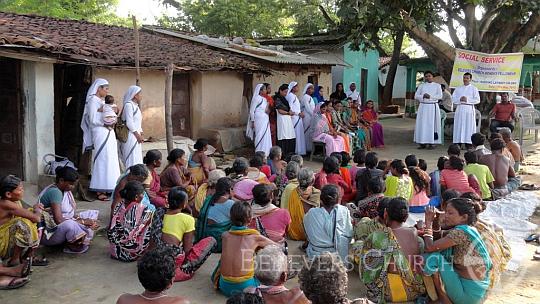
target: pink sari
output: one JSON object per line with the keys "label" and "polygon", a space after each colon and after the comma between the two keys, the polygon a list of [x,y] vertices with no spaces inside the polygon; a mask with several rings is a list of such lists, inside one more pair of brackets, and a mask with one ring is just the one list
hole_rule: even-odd
{"label": "pink sari", "polygon": [[167,195],[165,192],[161,192],[160,178],[159,173],[158,175],[154,168],[153,170],[150,170],[152,177],[152,181],[148,190],[149,198],[150,196],[150,201],[154,206],[159,207],[166,207],[167,205],[167,198],[166,200]]}
{"label": "pink sari", "polygon": [[370,123],[371,137],[371,143],[373,147],[380,147],[384,146],[384,141],[383,128],[381,124],[377,121],[378,116],[376,112],[372,109],[365,108],[365,109],[362,113],[362,118],[366,121]]}
{"label": "pink sari", "polygon": [[329,134],[330,130],[330,124],[326,116],[320,112],[320,104],[318,104],[315,109],[315,114],[312,121],[313,137],[313,141],[325,143],[325,148],[327,156],[334,152],[340,152],[345,151],[345,145],[344,138],[340,136],[335,137]]}

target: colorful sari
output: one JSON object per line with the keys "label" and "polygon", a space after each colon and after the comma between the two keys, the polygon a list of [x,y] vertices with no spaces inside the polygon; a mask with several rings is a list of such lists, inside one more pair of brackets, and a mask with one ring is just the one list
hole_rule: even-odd
{"label": "colorful sari", "polygon": [[161,191],[160,177],[157,173],[155,169],[151,170],[149,170],[151,174],[152,180],[150,184],[150,186],[148,190],[149,193],[150,201],[154,206],[159,207],[166,207],[167,203],[167,198],[166,193]]}
{"label": "colorful sari", "polygon": [[304,229],[303,222],[305,214],[302,200],[300,195],[298,191],[298,186],[291,193],[289,198],[289,202],[287,208],[289,211],[291,218],[291,222],[288,227],[287,233],[289,238],[293,240],[301,241],[305,241],[306,237]]}
{"label": "colorful sari", "polygon": [[479,219],[475,226],[483,240],[489,253],[489,257],[491,258],[493,266],[492,270],[490,272],[490,289],[494,287],[500,280],[500,276],[505,269],[512,256],[512,252],[510,246],[506,241],[502,232],[497,231],[491,227],[492,226],[481,219]]}
{"label": "colorful sari", "polygon": [[189,170],[183,166],[179,167],[175,165],[170,165],[160,174],[160,180],[161,188],[163,193],[168,194],[169,190],[174,187],[183,185],[190,180],[190,184],[186,188],[190,203],[194,199],[196,192],[196,186],[192,185],[193,180],[191,178]]}
{"label": "colorful sari", "polygon": [[413,183],[411,178],[407,175],[403,175],[402,177],[390,176],[385,179],[386,189],[384,195],[388,197],[402,197],[408,201],[412,198],[413,192]]}
{"label": "colorful sari", "polygon": [[222,240],[221,235],[230,229],[232,224],[230,220],[220,223],[208,224],[208,214],[209,210],[212,205],[211,200],[213,196],[208,196],[206,199],[200,211],[198,219],[196,223],[196,241],[202,240],[207,237],[213,237],[216,241],[216,245],[213,250],[214,253],[221,253],[222,249]]}
{"label": "colorful sari", "polygon": [[[456,304],[469,304],[482,303],[486,295],[486,292],[490,285],[490,275],[492,264],[488,250],[479,232],[473,227],[466,225],[457,225],[454,229],[462,231],[466,236],[468,240],[467,244],[461,244],[459,243],[455,246],[444,250],[440,252],[431,253],[425,256],[424,274],[431,275],[438,271],[445,289],[446,293],[452,302]],[[472,280],[461,277],[458,272],[454,270],[453,263],[457,259],[458,252],[463,259],[463,256],[469,257],[471,261],[476,263],[480,261],[485,268],[487,273],[483,280]],[[455,243],[458,240],[452,238]],[[475,252],[478,256],[474,256]]]}
{"label": "colorful sari", "polygon": [[[351,154],[351,140],[348,133],[340,132],[338,131],[339,136],[343,138],[343,148],[347,153]],[[337,128],[337,122],[335,122],[334,115],[335,111],[333,109],[331,114],[327,112],[324,114],[327,119],[327,121],[331,130],[336,130]]]}
{"label": "colorful sari", "polygon": [[[354,129],[348,132],[351,136],[351,147],[353,152],[359,149],[369,150],[369,130],[362,125],[357,123],[358,124],[353,124]],[[332,113],[334,124],[343,128],[347,127],[345,121],[350,122],[351,120],[353,111],[348,112],[344,111],[339,113],[334,110]],[[352,154],[351,152],[348,153]]]}
{"label": "colorful sari", "polygon": [[[28,219],[20,217],[14,216],[6,222],[0,225],[0,259],[8,259],[12,256],[14,248],[17,247],[21,248],[26,251],[32,248],[36,248],[39,244],[39,238],[37,229],[37,225]],[[21,203],[18,202],[20,208],[23,208]]]}
{"label": "colorful sari", "polygon": [[315,109],[315,113],[312,121],[313,137],[313,141],[325,143],[326,156],[330,156],[334,152],[341,152],[345,150],[345,145],[343,137],[339,136],[335,137],[329,134],[331,130],[329,122],[326,115],[323,115],[320,111],[320,104],[318,104]]}
{"label": "colorful sari", "polygon": [[151,231],[153,212],[147,206],[142,203],[132,202],[127,206],[123,201],[114,208],[110,229],[107,232],[108,239],[110,244],[109,249],[112,258],[127,262],[131,262],[136,260],[144,254],[150,243],[151,237]]}
{"label": "colorful sari", "polygon": [[271,134],[272,141],[272,145],[275,146],[277,142],[277,114],[276,112],[274,99],[270,96],[270,95],[266,94],[262,96],[267,99],[268,107],[270,111],[268,115],[269,117],[270,130]]}
{"label": "colorful sari", "polygon": [[370,124],[371,138],[371,142],[372,146],[377,147],[384,147],[384,141],[383,128],[381,124],[377,121],[378,117],[377,113],[372,109],[366,109],[362,113],[362,118]]}
{"label": "colorful sari", "polygon": [[[359,226],[365,225],[369,227],[357,228],[368,232],[367,236],[364,235],[362,248],[359,259],[360,263],[359,268],[361,279],[366,286],[368,298],[372,301],[377,303],[394,302],[404,302],[415,301],[418,297],[426,292],[423,280],[422,274],[414,272],[411,266],[408,258],[402,250],[391,228],[389,228],[373,220],[360,222]],[[391,262],[395,265],[396,273],[389,273],[388,268]]]}

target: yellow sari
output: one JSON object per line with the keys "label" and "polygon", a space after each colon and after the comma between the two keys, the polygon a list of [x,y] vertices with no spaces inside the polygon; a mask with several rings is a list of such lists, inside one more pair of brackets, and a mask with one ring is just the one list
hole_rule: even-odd
{"label": "yellow sari", "polygon": [[296,190],[291,192],[289,199],[288,209],[291,217],[291,222],[288,227],[288,235],[290,239],[294,240],[298,240],[305,241],[306,239],[303,223],[304,214],[304,210],[303,203],[298,192]]}
{"label": "yellow sari", "polygon": [[[37,247],[39,244],[39,238],[37,229],[37,225],[28,219],[15,216],[0,226],[0,258],[5,259],[10,257],[14,247],[24,248],[24,249]],[[18,204],[22,207],[20,201]]]}

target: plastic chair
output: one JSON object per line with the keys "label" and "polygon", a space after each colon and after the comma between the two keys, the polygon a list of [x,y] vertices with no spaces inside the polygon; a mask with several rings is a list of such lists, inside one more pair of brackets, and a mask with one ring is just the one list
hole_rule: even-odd
{"label": "plastic chair", "polygon": [[536,119],[540,119],[540,111],[533,108],[525,108],[516,113],[518,114],[520,129],[520,145],[523,146],[523,136],[525,130],[535,130],[535,143],[537,143],[538,137],[538,130],[540,130],[540,125],[536,125]]}

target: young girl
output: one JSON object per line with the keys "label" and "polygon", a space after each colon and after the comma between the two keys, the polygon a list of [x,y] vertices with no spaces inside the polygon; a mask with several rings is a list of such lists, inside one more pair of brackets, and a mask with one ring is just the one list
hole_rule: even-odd
{"label": "young girl", "polygon": [[182,210],[187,206],[188,196],[186,192],[180,187],[174,187],[169,192],[168,197],[169,207],[163,218],[162,234],[161,238],[164,243],[173,247],[177,251],[175,281],[183,281],[191,279],[194,275],[194,273],[204,262],[211,253],[216,244],[216,240],[212,237],[206,237],[194,244],[195,230],[195,219],[189,214],[182,213]]}
{"label": "young girl", "polygon": [[395,159],[391,162],[390,166],[390,170],[391,176],[387,177],[385,182],[386,186],[385,196],[394,197],[400,197],[404,198],[409,201],[411,199],[413,192],[413,182],[409,176],[409,172],[402,160]]}
{"label": "young girl", "polygon": [[430,200],[428,196],[430,192],[429,183],[430,185],[430,179],[428,175],[418,167],[410,167],[410,176],[413,182],[414,191],[409,203],[409,211],[415,213],[423,213],[425,208],[428,204]]}

